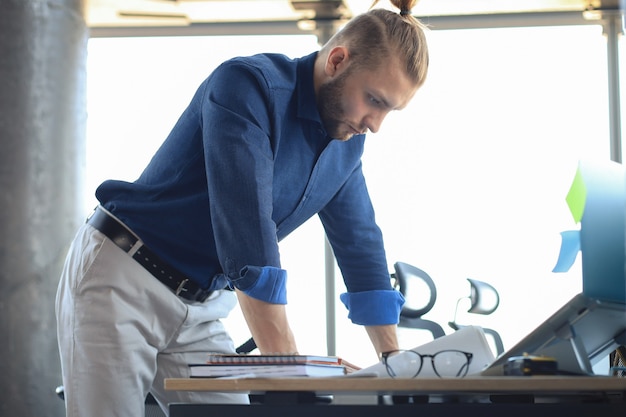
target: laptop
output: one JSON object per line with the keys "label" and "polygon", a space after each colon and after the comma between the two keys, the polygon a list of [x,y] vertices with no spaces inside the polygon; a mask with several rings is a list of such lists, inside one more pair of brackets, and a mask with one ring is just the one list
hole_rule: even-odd
{"label": "laptop", "polygon": [[504,375],[504,366],[511,358],[526,354],[552,357],[557,361],[559,373],[593,375],[593,366],[605,358],[620,345],[626,345],[626,279],[625,275],[626,259],[626,198],[625,171],[621,164],[608,161],[600,163],[580,162],[576,177],[568,195],[568,205],[577,180],[584,209],[581,220],[580,235],[580,249],[582,253],[583,291],[575,296],[534,330],[482,371],[481,375]]}

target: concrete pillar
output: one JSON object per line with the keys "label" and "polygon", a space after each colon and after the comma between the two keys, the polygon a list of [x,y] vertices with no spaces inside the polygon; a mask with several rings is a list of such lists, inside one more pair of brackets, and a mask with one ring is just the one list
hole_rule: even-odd
{"label": "concrete pillar", "polygon": [[86,49],[88,34],[84,17],[83,0],[0,0],[0,415],[25,417],[64,416],[64,403],[55,395],[54,388],[62,383],[57,347],[54,302],[57,282],[67,248],[80,220],[84,160],[86,109],[85,103]]}

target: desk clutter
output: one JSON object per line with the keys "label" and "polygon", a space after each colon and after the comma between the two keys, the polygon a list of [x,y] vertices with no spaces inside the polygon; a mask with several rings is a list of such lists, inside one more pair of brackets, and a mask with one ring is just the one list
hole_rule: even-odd
{"label": "desk clutter", "polygon": [[[415,377],[460,377],[477,374],[493,361],[494,357],[481,327],[467,326],[451,334],[444,336],[410,350],[401,351],[382,362],[362,369],[339,357],[318,355],[279,355],[245,354],[208,354],[206,362],[189,364],[190,378],[239,378],[298,377],[378,377],[385,378],[404,377],[408,373]],[[389,373],[390,368],[397,370]],[[455,358],[459,358],[457,364]]]}

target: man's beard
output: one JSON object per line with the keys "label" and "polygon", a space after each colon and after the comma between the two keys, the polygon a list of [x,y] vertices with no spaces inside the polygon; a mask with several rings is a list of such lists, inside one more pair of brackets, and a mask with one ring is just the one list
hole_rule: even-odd
{"label": "man's beard", "polygon": [[327,132],[330,137],[341,140],[348,140],[354,135],[341,130],[342,126],[346,130],[346,125],[343,120],[344,116],[344,111],[341,105],[341,99],[343,95],[345,84],[349,71],[347,71],[338,76],[336,79],[321,85],[318,92],[317,105],[322,123]]}

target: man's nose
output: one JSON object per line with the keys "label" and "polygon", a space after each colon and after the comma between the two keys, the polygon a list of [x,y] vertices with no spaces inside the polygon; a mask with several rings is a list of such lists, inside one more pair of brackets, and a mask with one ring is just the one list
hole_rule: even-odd
{"label": "man's nose", "polygon": [[385,112],[378,112],[369,115],[365,118],[364,123],[368,130],[373,133],[377,133],[387,113]]}

